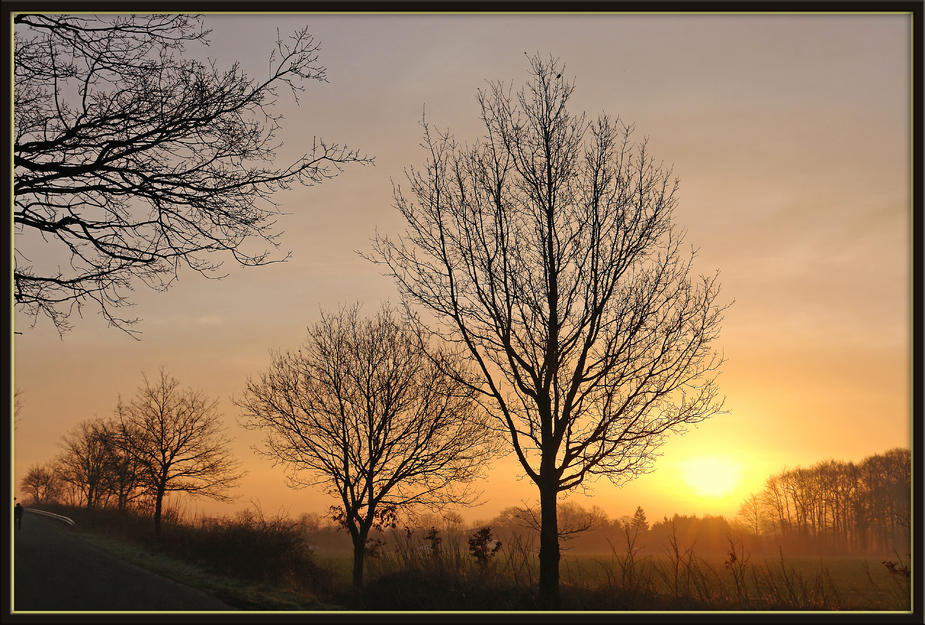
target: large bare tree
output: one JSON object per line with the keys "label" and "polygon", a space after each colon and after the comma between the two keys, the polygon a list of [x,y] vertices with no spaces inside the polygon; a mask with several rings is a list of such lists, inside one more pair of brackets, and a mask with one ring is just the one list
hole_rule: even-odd
{"label": "large bare tree", "polygon": [[158,379],[151,382],[145,375],[143,385],[129,402],[120,400],[116,409],[122,435],[118,439],[124,447],[123,451],[137,463],[137,481],[154,500],[155,533],[160,535],[163,499],[168,493],[176,492],[223,501],[228,501],[227,490],[235,485],[241,475],[238,462],[231,455],[228,448],[230,442],[225,434],[216,400],[209,400],[198,390],[181,388],[179,382],[161,369]]}
{"label": "large bare tree", "polygon": [[61,332],[69,327],[71,315],[91,303],[110,323],[132,333],[132,320],[118,316],[120,307],[130,304],[128,293],[140,283],[161,291],[173,282],[182,266],[215,278],[224,256],[244,265],[259,265],[286,258],[286,253],[271,257],[269,250],[279,245],[273,194],[292,185],[314,185],[336,176],[345,163],[372,162],[352,148],[318,139],[302,157],[281,166],[274,163],[281,117],[273,111],[281,88],[298,98],[308,81],[326,81],[325,68],[318,63],[318,44],[305,29],[277,42],[270,56],[267,76],[257,79],[247,76],[237,63],[223,70],[210,61],[184,58],[186,45],[205,45],[207,34],[200,17],[168,14],[103,16],[16,14],[15,23],[14,76],[14,206],[15,246],[14,292],[16,308],[36,320],[41,314],[50,318]]}
{"label": "large bare tree", "polygon": [[559,493],[586,485],[590,477],[606,476],[618,484],[646,470],[666,434],[716,414],[721,405],[713,379],[722,360],[711,348],[721,323],[716,276],[692,276],[693,253],[684,254],[681,234],[672,222],[678,181],[654,162],[643,144],[634,146],[629,128],[603,114],[592,121],[566,108],[574,89],[557,60],[532,57],[532,80],[517,91],[498,82],[478,92],[484,136],[468,146],[424,123],[425,167],[406,171],[411,194],[396,186],[394,200],[408,226],[398,239],[376,236],[374,260],[384,264],[408,303],[433,317],[432,334],[466,350],[481,376],[477,396],[495,414],[524,471],[539,489],[541,516],[540,593],[549,606],[558,604],[559,554],[556,503]]}
{"label": "large bare tree", "polygon": [[338,518],[350,534],[354,545],[353,583],[362,585],[364,555],[370,530],[399,509],[418,505],[435,506],[473,501],[468,486],[495,451],[485,415],[473,400],[473,387],[445,374],[437,363],[453,359],[448,353],[427,353],[420,336],[410,330],[410,326],[386,307],[371,319],[360,318],[357,305],[323,316],[320,322],[309,328],[307,343],[298,351],[275,355],[268,370],[248,383],[240,406],[245,410],[246,426],[266,431],[265,453],[276,462],[286,466],[292,486],[322,485],[342,503]]}

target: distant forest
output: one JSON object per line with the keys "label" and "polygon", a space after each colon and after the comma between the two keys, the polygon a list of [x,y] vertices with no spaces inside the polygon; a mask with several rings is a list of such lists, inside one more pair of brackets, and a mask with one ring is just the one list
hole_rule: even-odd
{"label": "distant forest", "polygon": [[908,542],[910,529],[911,455],[909,449],[894,449],[882,454],[873,455],[856,464],[831,460],[820,462],[810,467],[787,470],[768,479],[763,492],[751,495],[743,504],[738,516],[756,536],[775,536],[795,545],[804,544],[809,538],[814,543],[841,550],[883,551]]}
{"label": "distant forest", "polygon": [[[701,517],[677,514],[657,520],[647,519],[644,509],[637,507],[634,515],[611,519],[598,507],[587,510],[568,502],[560,505],[560,530],[565,551],[588,552],[623,550],[629,545],[645,553],[660,554],[667,548],[691,549],[704,554],[727,554],[732,540],[754,553],[776,554],[779,548],[790,555],[829,555],[853,553],[873,553],[891,556],[896,552],[905,557],[910,545],[911,456],[909,449],[894,449],[868,457],[858,463],[826,460],[805,468],[786,469],[768,479],[763,490],[746,498],[734,519],[709,515]],[[488,523],[501,532],[534,525],[535,512],[524,508],[510,508]]]}

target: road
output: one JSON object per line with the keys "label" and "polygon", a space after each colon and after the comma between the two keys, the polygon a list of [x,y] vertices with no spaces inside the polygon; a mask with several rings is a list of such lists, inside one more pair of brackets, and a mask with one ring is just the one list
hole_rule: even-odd
{"label": "road", "polygon": [[235,610],[226,604],[193,588],[178,583],[121,560],[85,541],[65,523],[26,512],[20,529],[14,533],[14,611],[180,611]]}

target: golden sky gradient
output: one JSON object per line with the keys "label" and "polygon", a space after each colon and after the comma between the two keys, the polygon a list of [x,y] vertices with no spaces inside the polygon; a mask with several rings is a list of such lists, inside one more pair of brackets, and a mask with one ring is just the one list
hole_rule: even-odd
{"label": "golden sky gradient", "polygon": [[[355,252],[368,249],[374,230],[391,235],[402,224],[391,202],[391,180],[401,183],[403,166],[420,163],[420,116],[466,140],[479,133],[475,91],[491,78],[521,83],[528,77],[525,52],[557,55],[577,82],[571,109],[619,114],[681,180],[677,221],[699,251],[698,269],[720,269],[723,299],[733,300],[718,345],[728,360],[719,379],[728,411],[667,442],[651,473],[619,489],[602,480],[576,499],[618,517],[642,504],[651,521],[673,512],[734,514],[743,498],[782,468],[831,458],[853,460],[910,443],[910,15],[596,15],[424,15],[348,16],[326,15],[207,15],[212,44],[205,52],[223,67],[238,59],[252,76],[262,77],[276,35],[307,25],[322,45],[321,62],[328,68],[329,84],[310,83],[299,108],[281,94],[284,131],[280,160],[294,159],[318,136],[355,146],[376,157],[375,167],[353,167],[321,187],[289,190],[275,197],[290,214],[280,221],[291,261],[250,270],[227,265],[228,278],[214,282],[186,272],[168,293],[134,292],[143,340],[133,340],[90,312],[62,339],[44,319],[34,329],[16,315],[14,384],[23,391],[23,408],[15,435],[14,484],[31,465],[53,459],[62,434],[84,418],[110,415],[120,394],[125,398],[162,365],[184,384],[219,398],[238,455],[249,469],[233,505],[189,502],[186,509],[226,513],[256,501],[267,512],[323,511],[331,502],[317,490],[286,489],[282,472],[250,450],[261,435],[238,428],[232,397],[240,396],[246,379],[268,366],[270,349],[296,349],[321,310],[360,300],[367,313],[398,297],[394,284]],[[510,458],[498,461],[485,485],[485,504],[463,513],[470,520],[489,518],[506,506],[536,500],[536,490]]]}

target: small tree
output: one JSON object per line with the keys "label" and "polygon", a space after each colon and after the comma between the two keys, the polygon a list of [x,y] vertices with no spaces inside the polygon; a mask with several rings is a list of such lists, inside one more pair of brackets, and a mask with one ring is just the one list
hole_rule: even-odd
{"label": "small tree", "polygon": [[483,572],[486,570],[490,561],[502,548],[502,543],[495,539],[493,539],[490,527],[485,527],[478,530],[471,535],[468,540],[470,554],[476,561]]}
{"label": "small tree", "polygon": [[349,532],[354,546],[353,583],[362,585],[364,556],[369,533],[383,512],[419,505],[435,506],[472,501],[466,485],[480,473],[493,450],[491,433],[486,428],[485,417],[472,399],[472,388],[445,374],[439,363],[453,357],[446,353],[428,353],[422,339],[386,307],[372,319],[361,319],[355,306],[327,315],[308,330],[308,340],[300,351],[274,355],[269,370],[248,383],[240,406],[244,409],[248,428],[259,428],[266,432],[265,454],[287,468],[291,486],[322,485],[342,502],[336,518]]}
{"label": "small tree", "polygon": [[209,400],[201,393],[192,389],[181,389],[177,380],[171,377],[162,368],[158,379],[152,384],[145,375],[143,385],[129,403],[118,402],[116,411],[122,435],[118,438],[125,453],[132,457],[139,467],[139,482],[153,499],[155,533],[160,536],[163,499],[167,493],[176,492],[228,502],[227,490],[236,484],[241,475],[239,464],[228,452],[229,439],[225,436],[215,400]]}
{"label": "small tree", "polygon": [[751,493],[744,501],[740,507],[737,515],[742,521],[753,536],[757,538],[760,534],[760,526],[762,519],[762,504],[761,500],[757,494]]}
{"label": "small tree", "polygon": [[445,342],[462,346],[480,377],[476,395],[495,416],[523,469],[539,490],[541,518],[539,595],[549,608],[558,604],[559,563],[558,494],[580,487],[602,475],[620,484],[646,471],[667,434],[708,418],[722,408],[714,378],[723,359],[710,347],[718,336],[722,316],[716,276],[692,276],[693,255],[682,251],[682,234],[672,223],[678,182],[652,159],[644,144],[632,145],[631,129],[603,114],[594,121],[567,110],[574,87],[557,61],[533,57],[531,81],[516,92],[499,82],[478,93],[484,137],[466,146],[424,124],[425,167],[406,171],[411,193],[395,188],[394,200],[408,227],[398,240],[377,237],[375,260],[385,265],[409,305],[421,307],[435,319],[429,330]]}
{"label": "small tree", "polygon": [[632,530],[635,534],[644,533],[648,531],[649,527],[645,513],[641,506],[637,506],[632,519],[630,526]]}
{"label": "small tree", "polygon": [[107,498],[111,465],[111,444],[108,430],[99,419],[83,421],[64,437],[62,443],[64,449],[56,464],[60,478],[65,483],[71,486],[88,509],[92,509],[104,503]]}
{"label": "small tree", "polygon": [[46,502],[54,501],[58,496],[60,489],[60,480],[54,468],[46,465],[33,465],[27,472],[21,481],[21,487],[26,494],[30,496],[34,504],[40,504]]}

